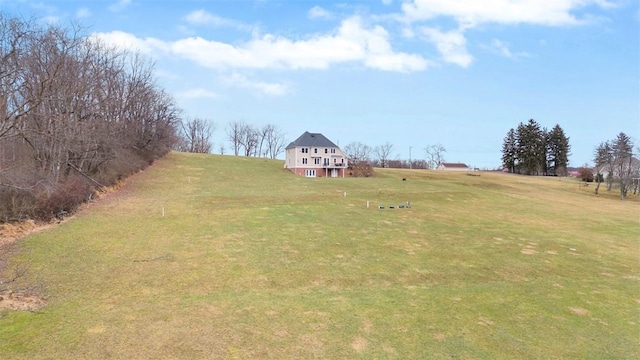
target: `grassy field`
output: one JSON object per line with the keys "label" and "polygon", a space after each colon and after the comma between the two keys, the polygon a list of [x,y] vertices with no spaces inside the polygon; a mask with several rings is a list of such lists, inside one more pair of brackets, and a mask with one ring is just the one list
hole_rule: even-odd
{"label": "grassy field", "polygon": [[[296,359],[311,358],[334,359],[640,359],[640,202],[636,196],[621,202],[614,193],[595,196],[591,187],[582,187],[570,179],[526,177],[484,172],[480,176],[419,170],[378,170],[377,178],[313,179],[294,176],[276,160],[173,153],[144,172],[136,175],[119,191],[99,199],[62,224],[27,237],[14,245],[7,272],[18,267],[30,270],[11,287],[37,284],[48,301],[46,308],[31,312],[0,311],[0,359],[174,359]],[[389,208],[411,201],[411,208]]]}

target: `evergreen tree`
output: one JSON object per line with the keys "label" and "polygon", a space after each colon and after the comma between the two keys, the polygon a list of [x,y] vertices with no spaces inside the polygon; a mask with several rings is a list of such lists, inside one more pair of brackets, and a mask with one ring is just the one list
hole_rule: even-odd
{"label": "evergreen tree", "polygon": [[530,119],[527,124],[520,123],[516,131],[516,137],[518,145],[517,150],[517,169],[519,173],[529,175],[536,175],[540,174],[544,171],[546,159],[545,153],[546,151],[544,131],[535,120]]}
{"label": "evergreen tree", "polygon": [[566,176],[567,173],[568,159],[570,152],[569,138],[565,134],[562,128],[557,123],[554,128],[548,133],[547,142],[547,156],[546,160],[548,165],[548,174],[558,176]]}
{"label": "evergreen tree", "polygon": [[594,156],[594,160],[596,171],[597,172],[596,177],[597,185],[595,189],[595,194],[598,194],[600,184],[604,177],[603,172],[606,172],[607,191],[610,191],[613,178],[614,166],[614,159],[612,147],[609,141],[602,142],[596,149]]}
{"label": "evergreen tree", "polygon": [[511,128],[504,139],[502,150],[502,161],[503,167],[507,169],[510,173],[514,173],[516,169],[517,151],[518,145],[516,137],[516,133],[513,128]]}

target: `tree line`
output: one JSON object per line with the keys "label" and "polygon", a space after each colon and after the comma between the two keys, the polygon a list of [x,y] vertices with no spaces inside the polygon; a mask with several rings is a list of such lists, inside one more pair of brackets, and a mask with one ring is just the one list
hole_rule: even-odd
{"label": "tree line", "polygon": [[511,128],[504,139],[502,147],[502,161],[504,168],[513,173],[528,175],[539,175],[566,176],[570,151],[569,137],[565,135],[564,130],[557,124],[550,130],[541,127],[533,118],[526,123],[520,123],[516,129]]}
{"label": "tree line", "polygon": [[446,150],[441,144],[429,145],[422,149],[425,155],[425,159],[416,158],[400,159],[398,157],[392,158],[392,153],[394,149],[393,144],[386,142],[385,144],[379,145],[373,147],[357,141],[349,143],[342,149],[350,164],[368,164],[373,167],[392,168],[436,169],[441,163],[445,162],[444,155]]}
{"label": "tree line", "polygon": [[95,38],[83,34],[78,25],[67,28],[55,25],[40,26],[33,21],[7,17],[0,12],[0,221],[12,221],[33,218],[47,220],[57,215],[71,211],[97,189],[111,184],[143,168],[169,151],[176,141],[180,111],[171,96],[156,84],[151,63],[139,54],[107,46]]}

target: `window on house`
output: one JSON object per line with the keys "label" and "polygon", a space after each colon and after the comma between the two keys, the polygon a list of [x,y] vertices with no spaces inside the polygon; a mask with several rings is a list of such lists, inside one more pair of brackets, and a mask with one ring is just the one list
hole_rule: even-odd
{"label": "window on house", "polygon": [[316,147],[314,150],[314,153],[317,153],[318,151],[318,150]]}
{"label": "window on house", "polygon": [[328,153],[328,149],[326,147],[324,150],[325,155],[326,154]]}
{"label": "window on house", "polygon": [[315,177],[316,175],[316,170],[312,169],[309,169],[305,170],[305,176],[308,177]]}
{"label": "window on house", "polygon": [[303,158],[302,160],[302,164],[307,164],[307,158]]}
{"label": "window on house", "polygon": [[320,165],[320,158],[314,158],[314,164],[318,165],[319,163]]}
{"label": "window on house", "polygon": [[332,154],[335,154],[336,153],[336,149],[332,148],[331,151]]}

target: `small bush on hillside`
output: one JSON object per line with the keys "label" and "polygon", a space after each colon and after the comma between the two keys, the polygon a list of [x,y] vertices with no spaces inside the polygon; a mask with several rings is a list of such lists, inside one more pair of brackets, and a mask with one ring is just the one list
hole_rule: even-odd
{"label": "small bush on hillside", "polygon": [[11,187],[0,187],[0,223],[4,222],[5,223],[25,220],[31,217],[36,201],[35,196],[28,190]]}
{"label": "small bush on hillside", "polygon": [[581,167],[578,171],[578,175],[581,180],[587,182],[593,182],[594,180],[593,170],[589,168],[585,167]]}
{"label": "small bush on hillside", "polygon": [[92,191],[92,189],[85,179],[78,177],[69,177],[66,181],[57,184],[50,189],[47,189],[38,193],[34,211],[34,218],[45,221],[49,221],[63,214],[70,214],[81,204],[86,201]]}
{"label": "small bush on hillside", "polygon": [[369,163],[365,162],[362,162],[358,163],[349,165],[348,170],[348,175],[351,177],[369,177],[374,176],[374,172],[373,168]]}

